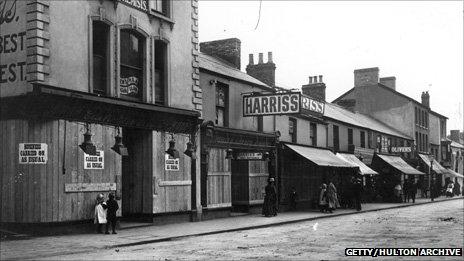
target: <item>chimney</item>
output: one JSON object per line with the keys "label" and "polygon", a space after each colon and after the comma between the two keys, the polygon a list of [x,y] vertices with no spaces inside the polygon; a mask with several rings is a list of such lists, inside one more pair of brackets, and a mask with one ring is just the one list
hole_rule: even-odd
{"label": "chimney", "polygon": [[241,58],[240,60],[241,53],[241,41],[236,38],[228,38],[230,39],[225,39],[207,42],[200,43],[200,51],[206,54],[220,59],[226,62],[232,66],[240,70],[241,66]]}
{"label": "chimney", "polygon": [[379,79],[379,68],[377,67],[372,67],[374,68],[370,68],[360,69],[354,70],[354,87],[357,87],[371,85],[377,84]]}
{"label": "chimney", "polygon": [[450,130],[450,139],[456,142],[460,143],[460,136],[459,138],[460,131],[458,130]]}
{"label": "chimney", "polygon": [[427,90],[426,92],[422,92],[421,98],[421,102],[425,107],[430,108],[430,96]]}
{"label": "chimney", "polygon": [[307,95],[313,98],[325,101],[325,91],[326,87],[325,83],[323,83],[322,79],[322,75],[319,75],[319,81],[317,80],[318,76],[309,77],[309,83],[305,85],[302,86],[302,90],[303,94]]}
{"label": "chimney", "polygon": [[[263,58],[263,53],[259,53],[259,57],[258,64],[255,64],[250,62],[247,66],[246,70],[249,75],[263,82],[272,87],[275,87],[275,71],[276,67],[273,61],[272,54],[272,52],[268,52],[268,59],[266,63],[264,63]],[[253,57],[253,54],[250,54],[249,57]]]}
{"label": "chimney", "polygon": [[249,64],[252,65],[254,64],[254,59],[253,54],[249,54]]}
{"label": "chimney", "polygon": [[382,84],[394,90],[396,90],[396,77],[392,76],[393,77],[383,77],[379,79],[380,84]]}

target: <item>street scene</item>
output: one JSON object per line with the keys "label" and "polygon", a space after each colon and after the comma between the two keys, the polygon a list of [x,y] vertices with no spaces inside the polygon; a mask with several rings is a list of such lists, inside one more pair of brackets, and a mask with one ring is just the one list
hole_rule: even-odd
{"label": "street scene", "polygon": [[399,1],[330,2],[314,1],[88,0],[0,0],[0,256],[2,260],[66,259],[231,260],[241,259],[316,260],[379,258],[386,259],[431,259],[460,260],[463,254],[464,136],[464,55],[462,1],[403,2]]}

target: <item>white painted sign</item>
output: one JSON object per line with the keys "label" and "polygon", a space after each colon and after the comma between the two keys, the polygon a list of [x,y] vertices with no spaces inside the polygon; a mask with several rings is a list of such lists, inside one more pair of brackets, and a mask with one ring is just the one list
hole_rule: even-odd
{"label": "white painted sign", "polygon": [[411,147],[391,147],[391,152],[394,153],[399,153],[410,152],[412,151]]}
{"label": "white painted sign", "polygon": [[238,152],[236,158],[238,160],[262,160],[263,158],[263,153],[259,152]]}
{"label": "white painted sign", "polygon": [[165,159],[165,170],[168,171],[179,171],[180,167],[179,169],[179,158],[172,158],[170,155],[166,154]]}
{"label": "white painted sign", "polygon": [[48,159],[48,147],[46,143],[20,143],[19,146],[19,164],[46,164]]}
{"label": "white painted sign", "polygon": [[84,154],[84,169],[104,169],[104,151],[98,150],[96,151],[96,155],[89,155],[85,153]]}
{"label": "white painted sign", "polygon": [[243,116],[246,117],[251,116],[268,115],[291,114],[300,113],[300,93],[278,93],[280,94],[254,95],[247,95],[243,97]]}
{"label": "white painted sign", "polygon": [[65,183],[65,192],[89,192],[108,191],[115,191],[116,189],[116,183]]}

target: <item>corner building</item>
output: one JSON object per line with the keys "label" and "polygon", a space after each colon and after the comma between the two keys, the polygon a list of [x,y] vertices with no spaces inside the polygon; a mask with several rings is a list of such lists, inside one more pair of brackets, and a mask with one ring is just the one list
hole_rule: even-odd
{"label": "corner building", "polygon": [[[120,206],[119,216],[143,218],[153,222],[175,215],[187,219],[196,213],[199,195],[196,160],[182,153],[189,144],[194,156],[201,106],[201,90],[199,86],[198,54],[198,1],[141,0],[137,1],[93,1],[1,0],[0,5],[7,17],[1,25],[0,35],[6,47],[0,53],[1,141],[0,159],[2,223],[39,223],[81,221],[92,220],[96,194],[114,192]],[[85,155],[80,146],[89,132],[86,142],[95,145],[97,156]],[[123,156],[111,149],[120,135],[129,155]],[[164,152],[169,149],[172,153],[173,157]]]}

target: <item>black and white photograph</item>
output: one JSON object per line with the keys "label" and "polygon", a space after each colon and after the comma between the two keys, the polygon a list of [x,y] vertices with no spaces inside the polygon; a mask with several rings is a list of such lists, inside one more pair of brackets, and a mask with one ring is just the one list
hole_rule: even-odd
{"label": "black and white photograph", "polygon": [[464,260],[464,0],[436,1],[188,0],[0,0],[0,260],[435,260]]}

